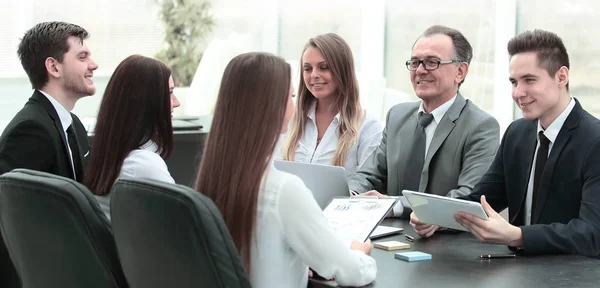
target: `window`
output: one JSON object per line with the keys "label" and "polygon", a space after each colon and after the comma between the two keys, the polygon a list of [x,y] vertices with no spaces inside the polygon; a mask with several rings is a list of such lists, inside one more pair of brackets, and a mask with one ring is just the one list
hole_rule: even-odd
{"label": "window", "polygon": [[600,2],[591,0],[529,0],[525,1],[520,0],[517,21],[518,32],[536,29],[542,29],[554,32],[562,38],[570,57],[569,87],[571,96],[577,98],[585,109],[596,117],[600,117],[600,102],[596,99],[600,93],[600,84],[598,80],[600,76],[600,65],[598,59],[600,55],[600,40],[597,36],[600,25]]}
{"label": "window", "polygon": [[455,1],[433,0],[427,1],[427,5],[414,5],[414,1],[402,0],[400,1],[387,1],[386,29],[385,74],[389,88],[393,88],[412,96],[414,101],[418,100],[413,90],[405,63],[411,56],[413,43],[428,27],[438,24],[455,28],[462,32],[473,48],[473,55],[468,74],[460,90],[463,95],[491,114],[494,108],[494,77],[495,34],[496,0],[475,0]]}

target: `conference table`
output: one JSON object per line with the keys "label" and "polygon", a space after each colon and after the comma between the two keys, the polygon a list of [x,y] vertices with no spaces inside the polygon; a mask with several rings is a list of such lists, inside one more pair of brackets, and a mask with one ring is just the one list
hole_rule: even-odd
{"label": "conference table", "polygon": [[[420,238],[414,231],[407,220],[391,219],[385,219],[381,225],[405,228],[403,233],[372,240],[373,242],[395,240],[411,244],[410,249],[431,254],[433,259],[419,262],[408,262],[394,258],[394,253],[407,250],[388,251],[373,248],[371,255],[376,261],[378,269],[376,281],[365,287],[437,287],[441,288],[458,287],[511,287],[600,287],[600,260],[576,255],[561,255],[517,256],[516,258],[479,260],[479,255],[498,254],[507,254],[511,253],[505,245],[483,244],[468,232],[437,232],[432,238]],[[308,287],[327,287],[336,286],[336,282],[316,279],[310,279]],[[405,237],[405,233],[415,237],[414,242],[408,242]]]}

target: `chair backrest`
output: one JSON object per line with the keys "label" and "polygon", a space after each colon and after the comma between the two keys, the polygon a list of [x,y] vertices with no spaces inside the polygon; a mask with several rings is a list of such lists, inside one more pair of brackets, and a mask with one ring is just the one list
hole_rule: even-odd
{"label": "chair backrest", "polygon": [[118,252],[126,278],[131,287],[142,287],[146,288],[161,287],[251,287],[226,225],[219,211],[209,198],[185,186],[141,179],[118,179],[111,190],[111,217]]}
{"label": "chair backrest", "polygon": [[17,169],[0,176],[0,219],[1,231],[10,255],[18,273],[24,288],[47,287],[128,287],[120,266],[110,225],[93,196],[85,186],[70,179],[43,172],[21,169]]}

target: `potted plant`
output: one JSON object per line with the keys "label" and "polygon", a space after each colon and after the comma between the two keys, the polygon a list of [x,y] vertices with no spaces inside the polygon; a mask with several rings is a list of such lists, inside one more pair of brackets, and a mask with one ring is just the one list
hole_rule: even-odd
{"label": "potted plant", "polygon": [[160,18],[163,23],[165,31],[165,47],[154,56],[162,61],[172,69],[173,76],[177,90],[177,95],[181,102],[184,103],[187,88],[191,83],[203,54],[203,43],[207,36],[212,30],[215,24],[213,17],[210,11],[211,7],[210,3],[203,0],[157,0],[160,7]]}

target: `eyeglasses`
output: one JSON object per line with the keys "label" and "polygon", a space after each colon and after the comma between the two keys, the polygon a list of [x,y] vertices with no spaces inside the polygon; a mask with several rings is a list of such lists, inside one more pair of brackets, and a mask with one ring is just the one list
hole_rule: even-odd
{"label": "eyeglasses", "polygon": [[441,64],[459,63],[463,61],[455,60],[447,60],[429,59],[425,59],[421,60],[413,59],[414,60],[410,60],[406,61],[406,66],[409,71],[416,71],[421,64],[423,64],[424,69],[428,71],[434,70],[438,69]]}

